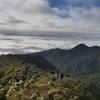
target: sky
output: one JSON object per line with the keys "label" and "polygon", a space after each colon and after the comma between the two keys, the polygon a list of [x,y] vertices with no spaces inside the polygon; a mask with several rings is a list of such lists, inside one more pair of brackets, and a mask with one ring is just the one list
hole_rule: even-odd
{"label": "sky", "polygon": [[0,0],[0,54],[17,53],[25,53],[34,52],[55,48],[59,48],[66,49],[71,48],[80,43],[84,43],[90,46],[95,45],[99,45],[100,47],[100,0]]}
{"label": "sky", "polygon": [[55,32],[56,31],[65,32],[69,32],[88,33],[99,33],[100,31],[100,0],[0,0],[0,30],[8,30],[27,31],[47,31],[45,32],[51,31]]}

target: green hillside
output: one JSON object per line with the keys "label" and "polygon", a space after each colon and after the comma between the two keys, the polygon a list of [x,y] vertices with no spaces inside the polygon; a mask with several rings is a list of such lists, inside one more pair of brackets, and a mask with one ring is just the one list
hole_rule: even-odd
{"label": "green hillside", "polygon": [[9,55],[5,56],[3,55],[1,56],[0,57],[0,100],[97,100],[90,90],[88,85],[82,80],[71,77],[67,74],[60,73],[55,70],[53,71],[49,69],[47,70],[43,70],[45,69],[35,64],[28,62],[24,59],[23,59],[16,55]]}

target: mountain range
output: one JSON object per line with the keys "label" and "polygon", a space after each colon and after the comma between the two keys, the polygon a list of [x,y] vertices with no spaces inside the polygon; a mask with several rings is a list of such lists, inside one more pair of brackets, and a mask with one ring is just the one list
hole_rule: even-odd
{"label": "mountain range", "polygon": [[50,50],[37,53],[34,55],[39,55],[43,57],[43,58],[47,60],[60,71],[66,73],[73,75],[89,74],[89,73],[91,74],[97,72],[95,73],[100,72],[100,47],[97,46],[89,47],[84,44],[81,44],[77,45],[77,46],[73,48],[68,50],[58,49],[54,49]]}
{"label": "mountain range", "polygon": [[[32,90],[30,94],[30,95],[28,95],[28,99],[27,100],[32,100],[32,99],[29,99],[30,95],[32,95],[33,92],[32,91],[35,89],[36,91],[34,92],[35,93],[35,97],[37,94],[37,88],[32,85],[36,85],[36,84],[39,84],[39,86],[41,86],[41,84],[43,85],[42,90],[44,91],[44,87],[48,87],[49,82],[53,82],[53,84],[56,84],[56,87],[55,86],[52,86],[50,84],[51,88],[48,91],[51,91],[51,89],[53,89],[56,91],[55,89],[58,89],[58,92],[53,94],[53,98],[54,98],[54,96],[56,94],[58,95],[59,94],[61,96],[63,95],[58,93],[59,88],[62,88],[61,91],[59,92],[66,91],[64,90],[66,88],[70,89],[72,91],[71,94],[68,96],[67,97],[64,97],[64,94],[63,97],[60,98],[60,99],[50,99],[50,100],[61,100],[61,98],[64,98],[62,100],[66,100],[67,99],[70,100],[100,100],[99,92],[100,93],[100,47],[99,46],[92,46],[92,47],[89,47],[84,44],[80,44],[76,46],[73,48],[68,50],[59,49],[58,47],[57,49],[46,50],[47,51],[37,52],[37,53],[30,53],[30,54],[16,54],[16,55],[8,54],[8,55],[2,55],[0,56],[0,100],[6,100],[4,98],[7,97],[7,100],[23,100],[18,98],[18,99],[14,99],[15,98],[14,95],[18,94],[19,92],[24,91],[21,95],[21,98],[24,96],[25,93],[24,93],[25,91],[24,91],[23,86],[25,85],[25,82],[28,80],[32,82],[30,82],[32,87],[33,86],[34,88],[31,87]],[[11,87],[16,85],[16,81],[19,84],[18,82],[22,81],[22,83],[23,85],[20,86],[18,90],[15,89],[15,94],[11,91],[9,89],[11,89]],[[45,97],[44,94],[41,94],[41,92],[40,87],[38,87],[39,94],[38,97],[37,97],[38,99],[33,99],[33,100],[45,100],[45,99],[39,99],[39,97]],[[77,87],[77,84],[79,86],[80,83],[83,85],[81,86],[82,88],[78,88],[77,91],[73,89]],[[12,93],[13,96],[10,95],[8,92],[10,91],[10,93]],[[64,81],[62,81],[62,78],[64,78]],[[70,93],[67,90],[68,94]],[[67,84],[67,88],[66,85],[63,84]],[[45,85],[44,82],[46,82]],[[75,94],[75,92],[78,94]],[[46,100],[49,100],[49,99],[46,99]],[[57,78],[55,79],[55,77]],[[41,83],[41,81],[43,82]],[[48,74],[49,74],[49,77]]]}

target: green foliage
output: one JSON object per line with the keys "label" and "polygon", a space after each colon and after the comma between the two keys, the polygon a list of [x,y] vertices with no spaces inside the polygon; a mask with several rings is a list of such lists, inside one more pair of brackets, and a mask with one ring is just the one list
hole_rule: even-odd
{"label": "green foliage", "polygon": [[[49,71],[48,72],[43,70],[42,70],[40,66],[37,66],[31,63],[23,62],[23,60],[15,56],[7,55],[9,56],[1,56],[0,59],[0,72],[2,69],[3,74],[0,74],[0,100],[38,100],[99,100],[100,98],[96,96],[98,95],[97,94],[94,90],[94,85],[97,90],[99,85],[100,87],[99,80],[98,82],[100,74],[96,75],[95,76],[97,76],[99,77],[94,77],[94,75],[92,77],[92,79],[89,75],[88,77],[84,76],[85,83],[84,81],[73,78],[70,77],[63,74],[63,75],[59,73],[53,73]],[[95,82],[99,84],[96,86],[95,86]],[[16,81],[17,79],[18,81],[18,82]],[[99,94],[99,89],[98,92]],[[88,80],[85,80],[86,79]]]}

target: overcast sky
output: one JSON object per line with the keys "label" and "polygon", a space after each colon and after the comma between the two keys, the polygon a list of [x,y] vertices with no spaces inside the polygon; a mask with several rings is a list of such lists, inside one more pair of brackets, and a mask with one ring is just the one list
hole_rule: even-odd
{"label": "overcast sky", "polygon": [[96,45],[100,46],[100,0],[0,0],[0,54],[17,53],[24,53],[35,52],[49,49],[56,48],[68,49],[73,47],[81,43],[85,43],[87,45],[91,46]]}
{"label": "overcast sky", "polygon": [[52,31],[54,32],[56,31],[63,32],[90,33],[100,33],[100,0],[0,0],[0,27],[1,33],[5,30],[27,31],[33,31],[31,32],[37,31],[44,32],[44,31],[48,32]]}

